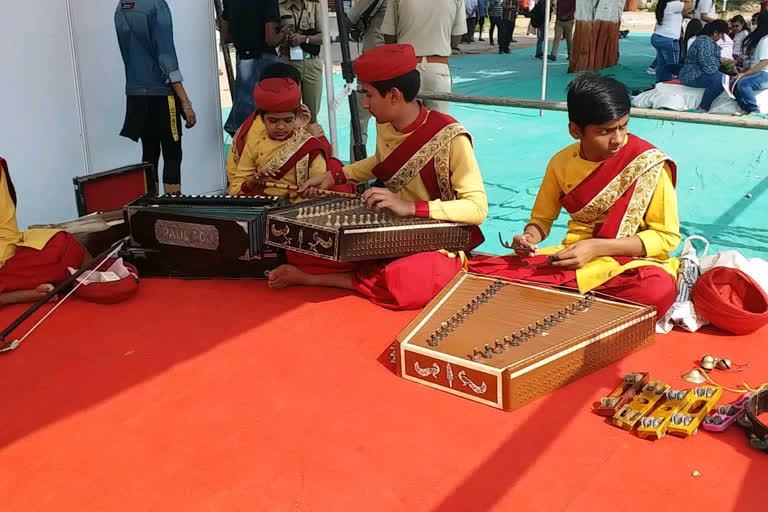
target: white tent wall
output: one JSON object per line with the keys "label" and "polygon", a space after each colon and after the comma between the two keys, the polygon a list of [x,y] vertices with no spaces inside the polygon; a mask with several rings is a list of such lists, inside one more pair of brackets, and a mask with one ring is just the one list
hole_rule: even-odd
{"label": "white tent wall", "polygon": [[[0,57],[0,69],[7,70],[0,85],[0,111],[5,119],[0,124],[0,156],[7,158],[20,197],[19,220],[22,225],[71,219],[76,215],[72,178],[79,175],[90,174],[137,162],[141,159],[141,145],[119,135],[125,111],[125,76],[114,27],[114,12],[118,1],[66,0],[30,0],[23,3],[11,3],[6,9],[7,27],[0,35],[3,51]],[[198,123],[192,130],[183,130],[182,190],[186,193],[204,193],[222,189],[225,183],[224,160],[212,0],[167,0],[173,14],[175,43],[185,87],[196,111]]]}
{"label": "white tent wall", "polygon": [[0,68],[2,75],[0,82],[0,153],[8,162],[19,200],[18,218],[22,225],[72,218],[76,212],[73,190],[72,177],[83,173],[85,166],[83,146],[80,136],[80,119],[74,76],[66,2],[50,0],[27,0],[23,2],[7,2],[3,8],[3,28],[0,32]]}

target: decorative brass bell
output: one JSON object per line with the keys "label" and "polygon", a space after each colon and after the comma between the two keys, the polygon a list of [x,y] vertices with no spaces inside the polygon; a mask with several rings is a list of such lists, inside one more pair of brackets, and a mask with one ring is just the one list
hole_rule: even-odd
{"label": "decorative brass bell", "polygon": [[727,371],[731,370],[736,371],[741,371],[749,367],[749,362],[745,365],[736,365],[738,368],[733,368],[733,364],[730,359],[715,357],[709,355],[705,355],[701,358],[700,367],[706,371],[711,371],[715,369],[722,371]]}
{"label": "decorative brass bell", "polygon": [[690,382],[696,384],[701,384],[707,382],[707,380],[704,376],[699,369],[692,369],[691,371],[681,376],[685,381]]}

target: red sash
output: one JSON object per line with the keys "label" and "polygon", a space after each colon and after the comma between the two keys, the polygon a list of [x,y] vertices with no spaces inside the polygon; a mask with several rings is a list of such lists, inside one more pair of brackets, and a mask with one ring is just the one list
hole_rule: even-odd
{"label": "red sash", "polygon": [[7,181],[9,194],[13,202],[14,206],[17,204],[17,198],[14,186],[11,179],[8,169],[7,162],[0,156],[0,167],[2,167],[2,175],[0,179],[4,179]]}
{"label": "red sash", "polygon": [[[617,155],[605,161],[575,188],[560,200],[562,206],[571,214],[579,211],[592,201],[599,194],[639,156],[643,153],[656,148],[648,142],[629,133],[627,144],[621,149]],[[632,184],[608,210],[604,222],[596,225],[593,234],[594,238],[616,238],[628,207],[636,189],[636,179]],[[676,166],[672,160],[666,160],[672,172],[673,186],[676,182]]]}
{"label": "red sash", "polygon": [[[400,170],[410,158],[444,128],[449,125],[457,122],[454,118],[436,111],[428,111],[423,106],[419,116],[413,124],[418,126],[411,133],[391,154],[374,168],[372,172],[381,182],[386,182]],[[421,178],[430,196],[430,200],[441,199],[441,195],[436,172],[434,159],[431,159],[420,171]]]}

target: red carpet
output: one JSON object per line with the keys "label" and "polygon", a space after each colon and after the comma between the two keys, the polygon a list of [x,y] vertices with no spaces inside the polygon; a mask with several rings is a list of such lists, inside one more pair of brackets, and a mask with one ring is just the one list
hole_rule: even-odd
{"label": "red carpet", "polygon": [[[765,511],[768,503],[768,455],[750,449],[741,430],[648,442],[608,425],[590,412],[591,404],[631,371],[647,371],[679,388],[687,385],[680,377],[704,353],[753,364],[746,373],[715,375],[724,384],[768,380],[767,330],[744,338],[714,333],[661,335],[653,346],[510,414],[396,378],[389,363],[389,343],[416,312],[393,313],[341,292],[303,288],[272,292],[261,282],[194,282],[145,280],[136,298],[117,306],[99,306],[74,300],[66,304],[14,353],[0,355],[0,510],[13,512],[34,511],[479,511],[712,510]],[[0,310],[0,320],[5,326],[22,308]]]}

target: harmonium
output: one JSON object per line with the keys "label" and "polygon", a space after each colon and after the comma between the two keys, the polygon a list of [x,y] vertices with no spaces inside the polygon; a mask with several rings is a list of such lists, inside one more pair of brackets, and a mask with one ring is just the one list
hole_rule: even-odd
{"label": "harmonium", "polygon": [[417,253],[444,249],[450,251],[469,250],[474,226],[419,217],[397,217],[387,210],[378,211],[369,207],[359,199],[337,196],[325,197],[270,210],[267,215],[266,243],[272,246],[291,250],[334,261],[358,261],[374,259],[401,257]]}
{"label": "harmonium", "polygon": [[654,307],[645,306],[524,283],[460,272],[396,338],[393,353],[398,375],[408,380],[504,410],[512,410],[620,359],[631,352],[649,345],[654,341],[656,311]]}
{"label": "harmonium", "polygon": [[130,241],[123,255],[138,267],[143,276],[152,277],[219,278],[265,278],[271,270],[283,262],[282,255],[276,250],[265,245],[265,220],[268,209],[281,204],[281,198],[266,196],[238,196],[212,195],[208,196],[143,196],[125,206],[123,212],[130,231]]}

